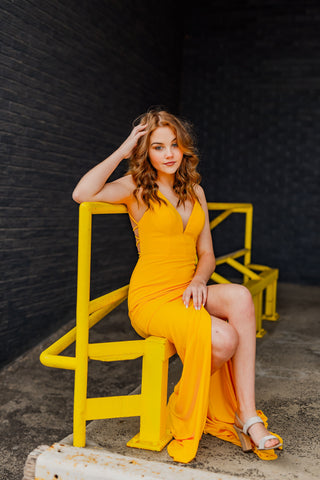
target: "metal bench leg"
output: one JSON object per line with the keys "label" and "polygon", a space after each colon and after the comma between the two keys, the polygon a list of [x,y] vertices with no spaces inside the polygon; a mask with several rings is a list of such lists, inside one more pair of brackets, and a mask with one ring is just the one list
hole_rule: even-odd
{"label": "metal bench leg", "polygon": [[[73,446],[78,447],[85,447],[86,441],[86,427],[85,410],[86,398],[83,398],[83,393],[78,391],[74,398],[74,403],[73,436]],[[86,394],[86,389],[84,393]],[[86,385],[86,378],[85,383]]]}
{"label": "metal bench leg", "polygon": [[86,441],[86,413],[87,391],[88,360],[87,352],[88,338],[85,334],[82,342],[83,346],[82,350],[77,344],[78,355],[76,357],[76,364],[74,386],[74,396],[73,441],[73,445],[77,447],[85,447]]}
{"label": "metal bench leg", "polygon": [[277,312],[276,311],[276,307],[277,285],[277,280],[276,280],[269,285],[268,285],[266,289],[265,300],[265,312],[263,316],[263,319],[274,321],[278,320],[279,316]]}
{"label": "metal bench leg", "polygon": [[258,293],[253,297],[256,319],[256,336],[257,338],[261,338],[265,335],[266,331],[262,328],[262,295],[262,291]]}
{"label": "metal bench leg", "polygon": [[166,430],[166,416],[167,394],[169,343],[167,339],[155,337],[149,337],[146,341],[145,352],[143,360],[141,396],[142,396],[142,411],[140,421],[140,432],[132,439],[127,444],[128,446],[150,450],[161,451],[167,443],[171,440],[172,436]]}

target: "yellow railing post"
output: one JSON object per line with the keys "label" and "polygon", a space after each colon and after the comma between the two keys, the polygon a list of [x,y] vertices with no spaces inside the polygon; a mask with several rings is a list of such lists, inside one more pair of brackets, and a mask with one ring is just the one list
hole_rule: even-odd
{"label": "yellow railing post", "polygon": [[166,410],[167,400],[167,389],[168,367],[169,358],[176,352],[175,348],[167,339],[153,336],[149,336],[145,342],[145,352],[143,358],[141,392],[142,406],[142,411],[140,421],[140,432],[126,444],[131,447],[148,449],[157,451],[161,451],[167,443],[171,440],[172,436],[166,429],[166,420],[167,414]]}
{"label": "yellow railing post", "polygon": [[[246,252],[244,256],[244,265],[248,266],[251,262],[252,237],[252,233],[253,213],[253,208],[251,204],[250,207],[246,209],[245,231],[245,239],[244,246],[246,250]],[[248,276],[244,273],[243,279],[244,283],[248,280]]]}
{"label": "yellow railing post", "polygon": [[277,287],[277,279],[275,279],[271,284],[267,286],[266,290],[265,299],[265,310],[263,314],[262,318],[271,321],[276,321],[279,317],[279,316],[276,311],[276,307]]}
{"label": "yellow railing post", "polygon": [[85,447],[86,427],[86,411],[88,359],[89,315],[90,287],[91,251],[92,212],[89,203],[80,204],[79,215],[79,231],[78,254],[78,270],[77,293],[76,322],[76,364],[74,386],[74,446],[81,447]]}
{"label": "yellow railing post", "polygon": [[263,291],[260,291],[260,292],[254,295],[253,298],[254,305],[255,309],[256,323],[256,334],[257,338],[261,338],[265,335],[266,331],[262,328],[262,309]]}

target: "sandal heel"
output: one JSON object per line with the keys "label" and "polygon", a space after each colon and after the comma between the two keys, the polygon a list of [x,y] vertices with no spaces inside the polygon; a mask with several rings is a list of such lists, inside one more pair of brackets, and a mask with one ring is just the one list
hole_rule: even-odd
{"label": "sandal heel", "polygon": [[234,428],[237,433],[238,436],[241,443],[241,445],[243,452],[247,453],[252,451],[252,446],[251,441],[248,435],[244,434],[244,432],[239,428],[235,425],[234,424]]}

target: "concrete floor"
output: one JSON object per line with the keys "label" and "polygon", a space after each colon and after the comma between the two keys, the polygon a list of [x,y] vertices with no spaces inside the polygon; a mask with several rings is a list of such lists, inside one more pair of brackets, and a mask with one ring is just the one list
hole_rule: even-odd
{"label": "concrete floor", "polygon": [[[279,284],[278,295],[278,310],[280,317],[278,322],[264,322],[268,334],[263,338],[257,340],[257,365],[256,378],[257,406],[268,415],[270,428],[284,437],[285,447],[275,462],[263,462],[252,454],[243,454],[240,448],[207,435],[202,438],[196,459],[187,466],[190,468],[237,476],[249,479],[309,480],[320,478],[320,400],[319,396],[320,376],[320,287],[313,287]],[[46,368],[41,365],[38,359],[42,350],[65,331],[71,328],[73,324],[66,326],[45,342],[15,361],[0,372],[1,389],[0,394],[0,480],[21,480],[25,461],[29,453],[41,444],[50,445],[63,439],[68,442],[72,428],[73,372]],[[110,452],[173,464],[165,449],[161,452],[150,452],[128,448],[124,445],[138,430],[138,420],[134,418],[94,421],[87,426],[87,436],[89,444],[102,446]],[[140,360],[129,362],[119,362],[107,364],[91,361],[89,391],[93,395],[113,395],[130,393],[138,386],[140,379]],[[137,337],[128,324],[125,304],[116,310],[103,322],[95,328],[92,341],[133,339]],[[170,381],[171,389],[179,375],[181,362],[177,359],[170,364]]]}

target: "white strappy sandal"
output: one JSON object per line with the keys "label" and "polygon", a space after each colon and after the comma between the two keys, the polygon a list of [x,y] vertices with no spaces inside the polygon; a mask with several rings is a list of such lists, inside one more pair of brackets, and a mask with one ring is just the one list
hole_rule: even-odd
{"label": "white strappy sandal", "polygon": [[[242,428],[234,424],[234,428],[238,435],[239,439],[241,443],[242,449],[245,452],[249,452],[253,450],[250,438],[250,433],[249,435],[248,431],[252,425],[259,423],[264,423],[262,419],[258,416],[250,417],[245,424],[242,423],[237,414],[236,415],[236,419],[239,424],[242,425]],[[260,444],[255,447],[259,450],[265,450],[278,449],[283,445],[275,435],[266,435],[261,439],[259,443]],[[265,447],[266,442],[272,439],[276,439],[279,443],[274,446],[269,447]]]}

